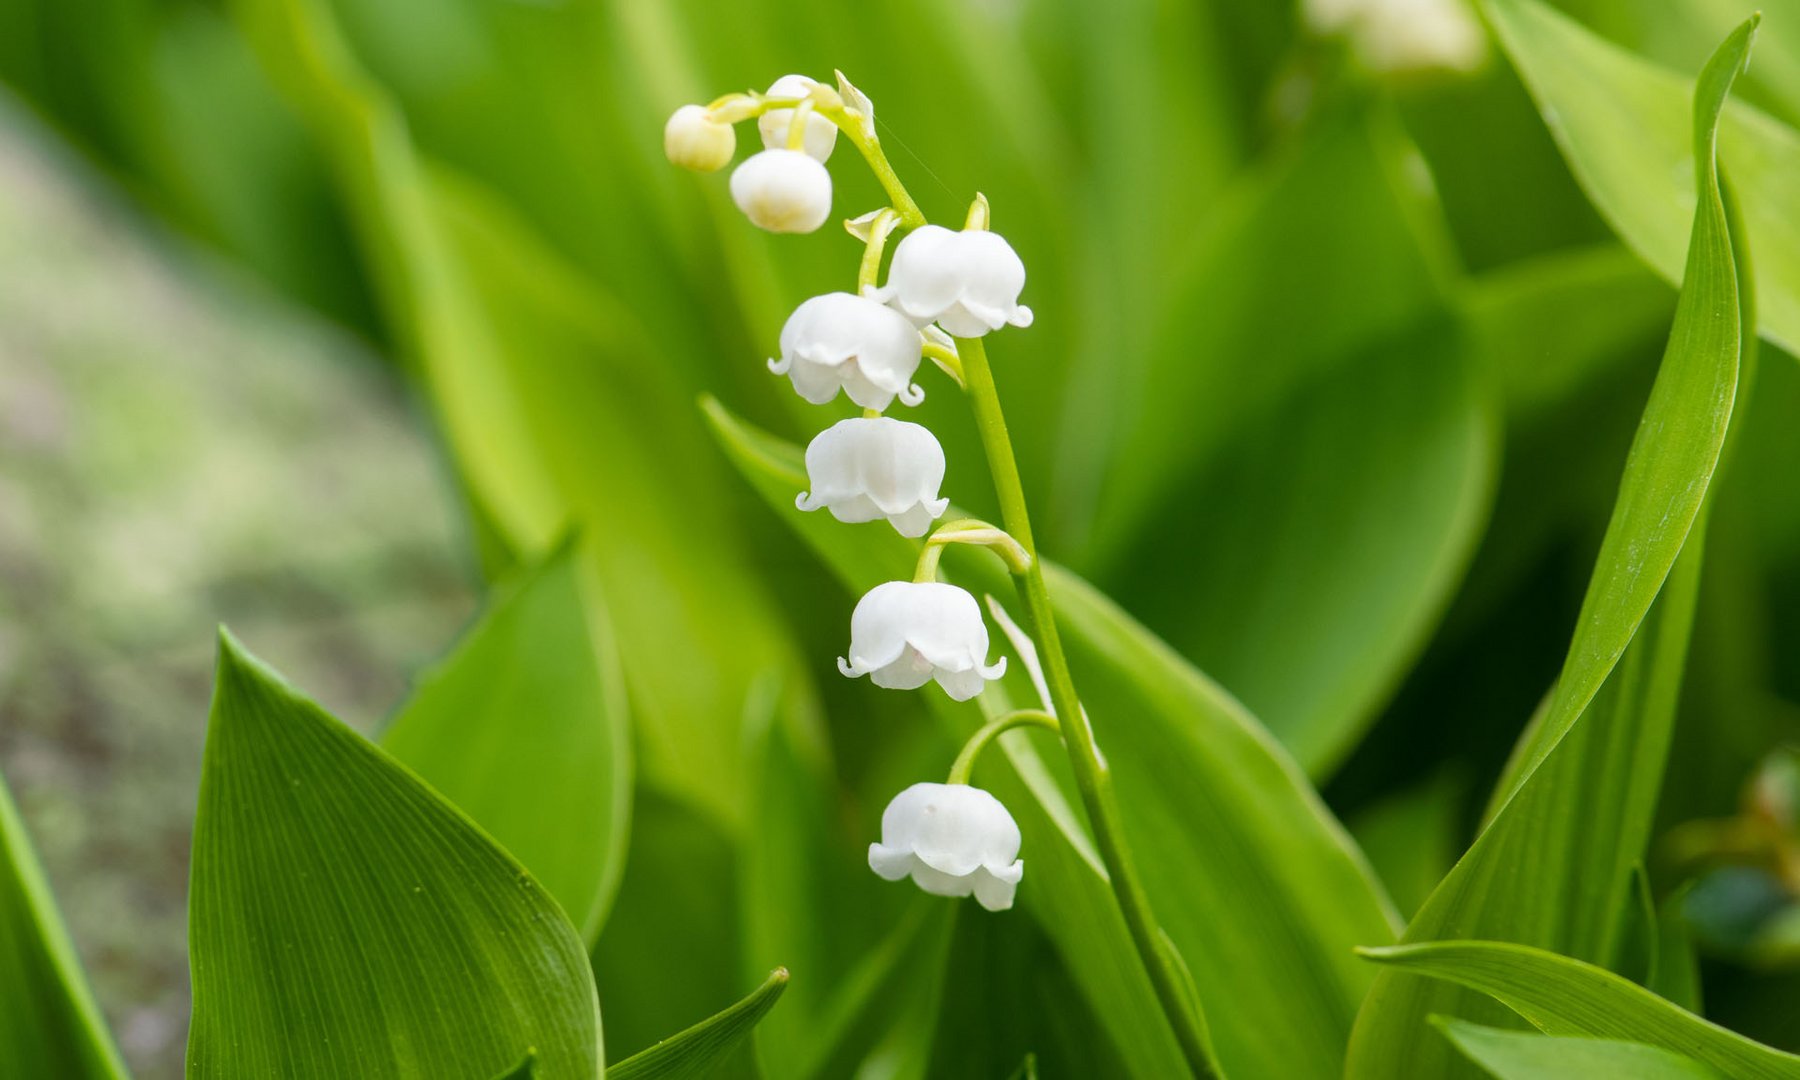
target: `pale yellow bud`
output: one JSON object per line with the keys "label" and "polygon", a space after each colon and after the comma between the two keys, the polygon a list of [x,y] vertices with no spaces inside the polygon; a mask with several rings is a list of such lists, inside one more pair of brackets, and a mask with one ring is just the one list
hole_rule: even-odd
{"label": "pale yellow bud", "polygon": [[717,171],[729,163],[735,152],[735,133],[731,126],[714,118],[704,106],[687,105],[677,109],[665,125],[664,140],[665,152],[669,160],[680,167],[703,172]]}

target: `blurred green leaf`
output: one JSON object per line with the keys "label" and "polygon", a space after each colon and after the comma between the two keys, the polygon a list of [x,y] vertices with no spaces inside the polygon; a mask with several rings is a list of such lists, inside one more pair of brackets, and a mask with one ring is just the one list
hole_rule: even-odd
{"label": "blurred green leaf", "polygon": [[1465,777],[1444,769],[1409,788],[1390,794],[1347,821],[1351,832],[1393,898],[1397,908],[1408,916],[1417,911],[1458,857],[1463,843],[1462,806],[1468,786]]}
{"label": "blurred green leaf", "polygon": [[0,1001],[7,1003],[0,1010],[0,1076],[67,1078],[71,1080],[123,1080],[128,1075],[81,970],[79,959],[58,914],[48,882],[34,852],[4,779],[0,776]]}
{"label": "blurred green leaf", "polygon": [[[1488,0],[1488,8],[1502,43],[1519,68],[1584,189],[1621,238],[1667,281],[1682,282],[1687,241],[1684,219],[1695,204],[1694,147],[1688,120],[1693,82],[1618,48],[1535,0]],[[1718,141],[1720,158],[1743,208],[1747,231],[1756,245],[1761,333],[1790,351],[1800,347],[1800,188],[1792,180],[1800,171],[1800,133],[1748,106],[1735,104],[1726,111]]]}
{"label": "blurred green leaf", "polygon": [[524,864],[592,942],[615,893],[624,861],[630,808],[630,742],[622,678],[610,629],[600,622],[600,601],[584,595],[579,544],[569,539],[526,574],[496,590],[488,611],[438,666],[425,674],[382,738],[383,747],[450,799]]}
{"label": "blurred green leaf", "polygon": [[[1158,569],[1131,577],[1118,600],[1252,708],[1311,776],[1327,775],[1353,747],[1428,636],[1473,554],[1494,490],[1499,434],[1490,385],[1479,378],[1449,319],[1437,318],[1377,342],[1366,354],[1310,378],[1285,401],[1223,448],[1134,547],[1133,563]],[[1169,585],[1169,567],[1179,567],[1179,588]]]}
{"label": "blurred green leaf", "polygon": [[[1113,772],[1144,880],[1168,933],[1192,970],[1225,1069],[1249,1074],[1336,1075],[1350,1019],[1368,984],[1347,956],[1358,935],[1390,936],[1394,915],[1366,863],[1289,758],[1238,704],[1117,608],[1070,573],[1048,568],[1071,662]],[[1008,770],[982,764],[976,777],[1008,804],[1026,834],[1033,881],[1021,889],[1020,904],[1035,913],[1136,1075],[1179,1075],[1166,1056],[1173,1048],[1088,839],[1057,775],[1063,754],[1047,736],[1002,737]],[[712,401],[705,406],[721,441],[750,482],[855,591],[910,574],[917,546],[883,529],[851,529],[794,511],[793,494],[806,486],[798,449],[744,425]],[[957,580],[977,591],[1005,592],[1004,578],[985,565],[945,560]],[[966,733],[982,719],[973,704],[957,706],[931,692],[927,700]]]}
{"label": "blurred green leaf", "polygon": [[775,1005],[788,985],[789,975],[785,968],[776,968],[758,989],[725,1010],[608,1068],[606,1073],[618,1080],[702,1080],[713,1072],[739,1044],[749,1037],[758,1023]]}
{"label": "blurred green leaf", "polygon": [[[677,383],[656,359],[660,346],[630,313],[552,254],[525,225],[482,191],[415,155],[401,117],[356,65],[325,8],[312,0],[237,0],[233,8],[249,39],[337,165],[392,320],[415,355],[463,474],[506,541],[517,550],[540,550],[571,524],[588,526],[589,550],[618,637],[647,777],[695,801],[730,826],[740,823],[744,793],[738,715],[753,681],[769,670],[796,671],[796,659],[779,617],[738,547],[722,474]],[[807,685],[796,677],[788,685],[803,697]]]}
{"label": "blurred green leaf", "polygon": [[1643,1043],[1582,1037],[1559,1037],[1497,1029],[1439,1016],[1433,1022],[1465,1055],[1500,1080],[1589,1080],[1596,1077],[1630,1077],[1636,1080],[1725,1080],[1716,1070],[1679,1054]]}
{"label": "blurred green leaf", "polygon": [[[1404,942],[1470,937],[1535,944],[1606,964],[1615,959],[1632,867],[1644,851],[1669,744],[1698,586],[1704,535],[1702,505],[1721,455],[1736,393],[1741,348],[1755,339],[1738,335],[1743,295],[1712,154],[1719,110],[1748,50],[1754,19],[1720,45],[1695,102],[1695,138],[1706,197],[1695,217],[1691,261],[1663,362],[1632,449],[1561,676],[1520,743],[1495,793],[1490,823],[1408,926]],[[1361,1010],[1350,1050],[1350,1076],[1447,1075],[1467,1070],[1441,1041],[1419,1039],[1419,1027],[1430,1014],[1465,1015],[1479,1004],[1456,990],[1383,974]]]}
{"label": "blurred green leaf", "polygon": [[269,1075],[388,1077],[492,1075],[514,1064],[525,1047],[539,1050],[539,1077],[593,1080],[600,1068],[599,1012],[591,972],[578,935],[552,899],[509,855],[415,776],[299,694],[223,634],[194,835],[189,942],[194,998],[186,1074],[191,1078]]}
{"label": "blurred green leaf", "polygon": [[1684,901],[1690,890],[1685,886],[1669,895],[1657,910],[1657,963],[1647,987],[1660,996],[1689,1011],[1699,1013],[1702,1009],[1702,989],[1698,960],[1692,935],[1684,918]]}
{"label": "blurred green leaf", "polygon": [[1593,1037],[1643,1043],[1682,1053],[1739,1080],[1775,1080],[1800,1076],[1800,1057],[1763,1046],[1688,1012],[1620,976],[1581,961],[1521,945],[1481,941],[1446,941],[1363,950],[1362,954],[1399,972],[1448,980],[1492,996],[1549,1035]]}

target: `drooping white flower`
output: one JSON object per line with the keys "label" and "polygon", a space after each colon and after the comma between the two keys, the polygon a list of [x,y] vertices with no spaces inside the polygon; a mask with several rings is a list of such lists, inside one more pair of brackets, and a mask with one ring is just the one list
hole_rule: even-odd
{"label": "drooping white flower", "polygon": [[[806,115],[803,142],[804,152],[822,164],[831,156],[838,134],[838,128],[829,120],[814,113]],[[788,149],[788,137],[794,109],[774,109],[759,116],[758,125],[764,146],[769,149]],[[811,78],[797,74],[789,74],[778,79],[766,90],[766,96],[773,98],[804,98],[819,84]]]}
{"label": "drooping white flower", "polygon": [[839,671],[851,679],[867,674],[875,685],[891,689],[915,689],[934,679],[953,700],[962,701],[978,696],[987,680],[1001,678],[1007,665],[1004,656],[991,666],[984,663],[990,641],[975,598],[964,589],[940,582],[891,581],[877,586],[861,598],[852,613],[849,658],[838,658]]}
{"label": "drooping white flower", "polygon": [[1346,35],[1361,65],[1378,74],[1410,74],[1435,70],[1476,71],[1487,59],[1486,37],[1480,24],[1465,0],[1306,0],[1306,19],[1316,32]]}
{"label": "drooping white flower", "polygon": [[716,171],[729,163],[735,151],[736,141],[733,126],[719,120],[703,105],[685,105],[675,111],[665,125],[664,140],[666,155],[671,162],[681,167],[700,172]]}
{"label": "drooping white flower", "polygon": [[839,522],[860,523],[886,518],[903,537],[921,537],[946,510],[950,500],[938,496],[946,468],[945,454],[935,435],[922,425],[883,417],[844,419],[813,438],[806,451],[805,460],[811,491],[800,493],[795,504],[804,512],[826,507]]}
{"label": "drooping white flower", "polygon": [[840,387],[853,402],[867,409],[884,410],[896,397],[909,406],[923,401],[923,390],[910,382],[923,357],[919,335],[907,318],[874,300],[845,293],[831,293],[805,300],[789,317],[780,335],[781,358],[768,361],[771,372],[788,375],[799,395],[815,405],[832,401]]}
{"label": "drooping white flower", "polygon": [[876,874],[891,882],[910,876],[919,887],[935,895],[955,897],[973,895],[986,910],[1001,911],[1011,908],[1024,865],[1017,857],[1022,843],[1019,828],[1005,807],[988,791],[962,784],[917,783],[901,792],[889,803],[882,816],[881,842],[869,845],[869,865]]}
{"label": "drooping white flower", "polygon": [[809,233],[819,228],[830,214],[832,185],[829,173],[818,161],[804,153],[782,149],[763,150],[745,160],[732,174],[729,186],[735,202],[754,224],[766,230],[779,233]]}
{"label": "drooping white flower", "polygon": [[886,287],[873,291],[872,297],[890,304],[920,326],[935,322],[954,337],[980,337],[1005,325],[1030,326],[1033,312],[1017,302],[1026,278],[1023,262],[1000,235],[981,229],[957,231],[926,224],[906,236],[896,248]]}

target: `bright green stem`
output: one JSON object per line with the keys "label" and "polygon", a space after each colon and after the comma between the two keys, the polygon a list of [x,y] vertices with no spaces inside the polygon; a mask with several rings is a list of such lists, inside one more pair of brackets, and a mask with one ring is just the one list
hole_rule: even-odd
{"label": "bright green stem", "polygon": [[1092,730],[1081,708],[1064,652],[1031,530],[1026,501],[999,398],[981,338],[957,338],[957,343],[972,407],[999,500],[1004,528],[1032,557],[1021,577],[1030,632],[1039,646],[1051,702],[1058,717],[1073,772],[1114,893],[1137,950],[1194,1075],[1205,1080],[1218,1076],[1204,1024],[1191,999],[1188,982],[1169,946],[1134,866],[1108,769],[1098,751]]}
{"label": "bright green stem", "polygon": [[1060,725],[1055,717],[1044,711],[1026,709],[1008,713],[992,721],[977,731],[965,744],[952,766],[946,782],[950,784],[967,784],[975,762],[980,754],[999,734],[1017,727],[1036,726],[1060,732]]}

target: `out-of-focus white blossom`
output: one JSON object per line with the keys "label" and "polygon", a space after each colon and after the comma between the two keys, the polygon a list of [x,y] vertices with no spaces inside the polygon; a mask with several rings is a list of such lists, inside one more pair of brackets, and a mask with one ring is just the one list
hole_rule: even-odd
{"label": "out-of-focus white blossom", "polygon": [[873,300],[847,293],[830,293],[804,301],[786,321],[780,336],[781,358],[768,361],[771,372],[788,375],[799,395],[815,405],[830,402],[841,388],[856,405],[882,411],[898,396],[904,404],[915,405],[923,400],[923,390],[910,382],[923,357],[918,332],[904,316]]}
{"label": "out-of-focus white blossom", "polygon": [[[806,117],[803,144],[804,152],[822,164],[831,156],[839,130],[830,120],[810,112]],[[759,117],[758,126],[765,149],[786,149],[794,110],[790,108],[770,110]],[[766,91],[766,96],[772,98],[806,98],[818,84],[815,80],[802,75],[790,74],[777,79]]]}
{"label": "out-of-focus white blossom", "polygon": [[732,126],[717,119],[703,105],[684,105],[672,114],[665,126],[664,141],[666,155],[671,162],[681,167],[700,172],[717,171],[729,163],[735,151],[736,139]]}
{"label": "out-of-focus white blossom", "polygon": [[852,615],[849,658],[839,657],[839,671],[852,678],[868,675],[875,685],[891,689],[915,689],[934,679],[953,700],[962,701],[978,696],[987,680],[1001,678],[1007,665],[1004,656],[991,666],[985,663],[990,638],[974,597],[964,589],[944,583],[893,581],[876,586],[859,601]]}
{"label": "out-of-focus white blossom", "polygon": [[783,149],[768,149],[751,156],[734,171],[730,179],[730,190],[735,202],[754,224],[768,231],[782,233],[809,233],[819,228],[830,214],[832,187],[830,175],[823,165],[805,153]]}
{"label": "out-of-focus white blossom", "polygon": [[990,912],[1010,909],[1023,871],[1020,830],[1007,809],[988,791],[962,784],[917,783],[901,792],[889,803],[882,816],[881,842],[869,845],[870,868],[885,880],[894,881],[910,876],[919,887],[935,895],[957,897],[972,895]]}
{"label": "out-of-focus white blossom", "polygon": [[904,237],[895,250],[887,284],[870,295],[891,305],[921,326],[935,322],[951,335],[967,338],[979,337],[1008,324],[1025,328],[1032,322],[1032,310],[1017,303],[1026,278],[1024,263],[1000,235],[981,229],[957,231],[926,224]]}
{"label": "out-of-focus white blossom", "polygon": [[946,469],[945,453],[932,431],[918,424],[881,417],[844,419],[817,435],[806,449],[805,460],[811,490],[799,495],[796,506],[805,512],[827,507],[838,521],[860,523],[886,518],[903,537],[921,537],[947,508],[949,500],[938,495]]}
{"label": "out-of-focus white blossom", "polygon": [[1346,35],[1361,65],[1378,74],[1407,74],[1441,70],[1469,72],[1481,69],[1487,58],[1487,37],[1466,0],[1306,0],[1305,10],[1308,23],[1317,33]]}

